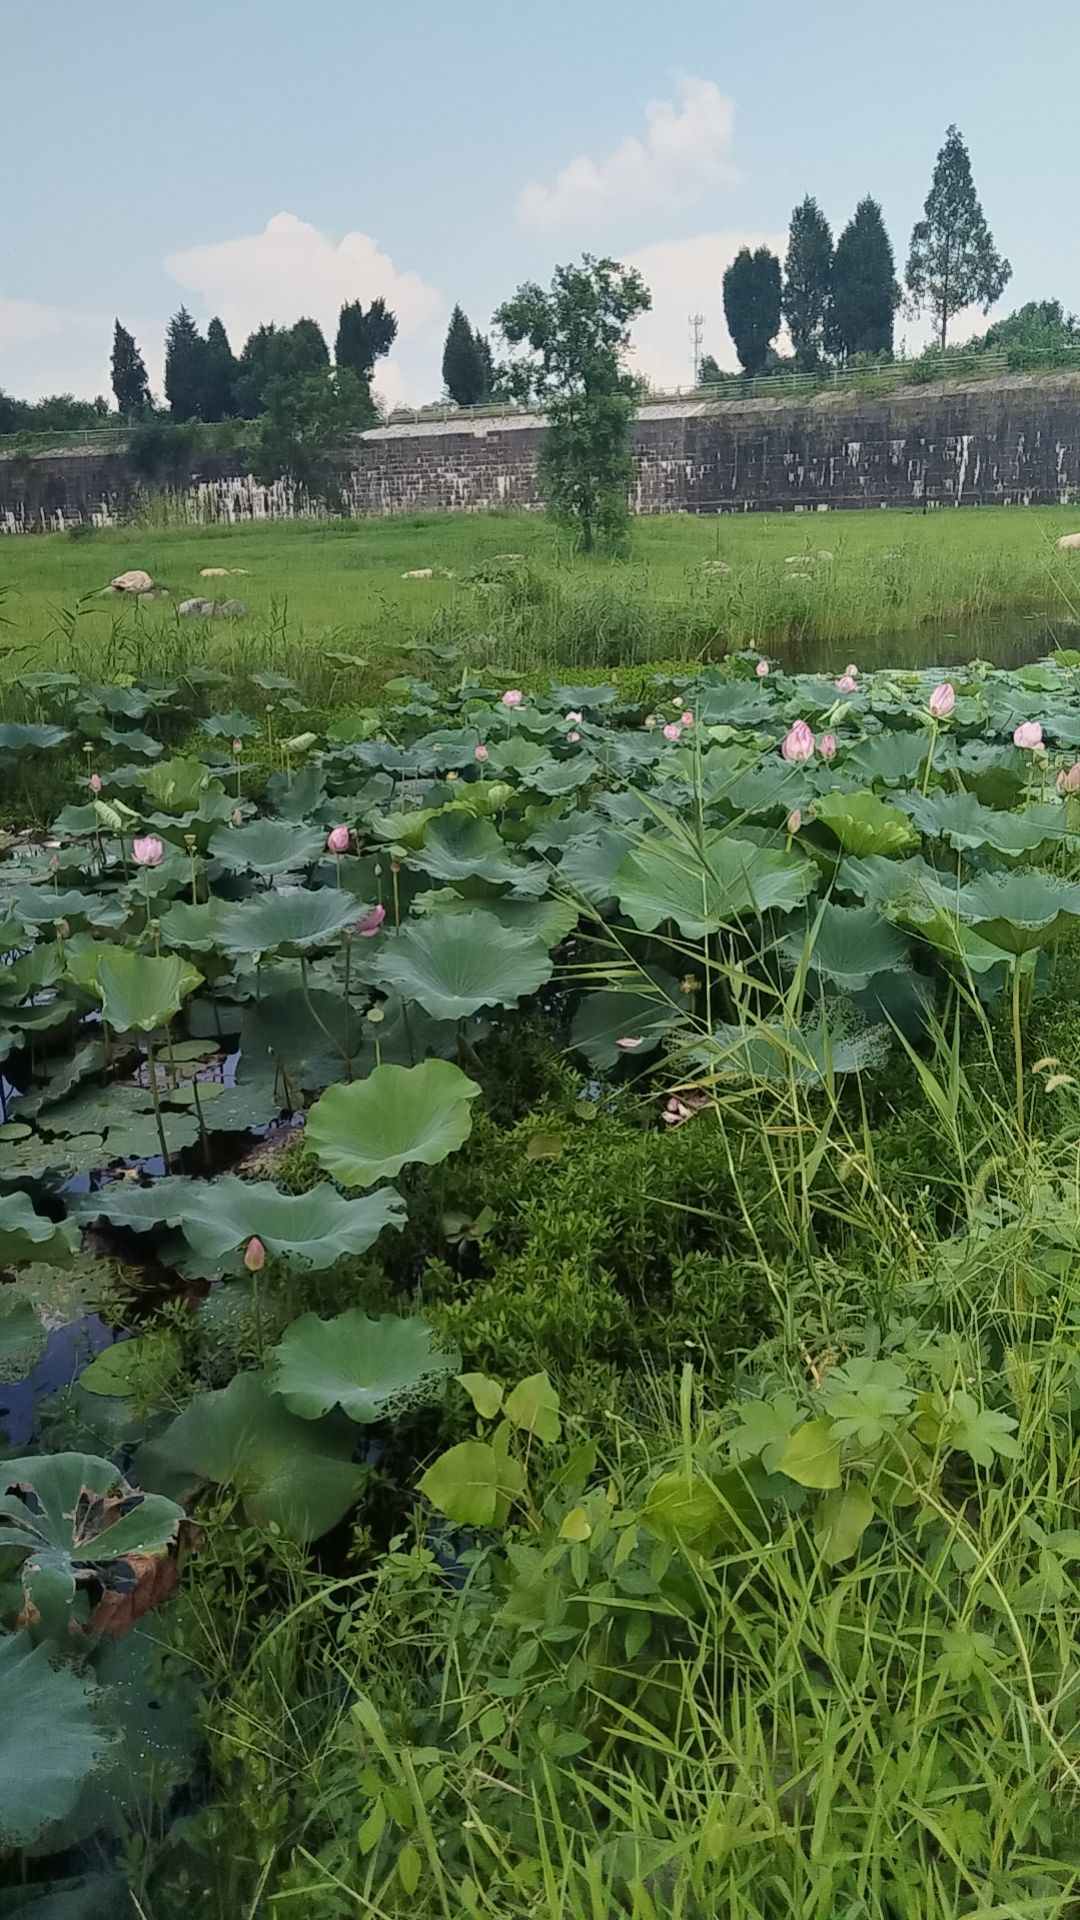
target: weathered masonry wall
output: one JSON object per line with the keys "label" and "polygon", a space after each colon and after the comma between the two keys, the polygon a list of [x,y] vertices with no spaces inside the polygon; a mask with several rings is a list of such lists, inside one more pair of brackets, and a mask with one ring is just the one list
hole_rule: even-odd
{"label": "weathered masonry wall", "polygon": [[[644,408],[635,431],[636,476],[630,502],[636,512],[715,512],[866,507],[1065,503],[1080,490],[1080,376],[1060,375],[901,391],[878,397],[827,394],[805,402],[688,403]],[[81,520],[107,525],[125,520],[153,493],[170,490],[170,518],[238,522],[283,517],[310,508],[284,485],[262,487],[251,478],[240,453],[198,453],[183,467],[149,476],[139,473],[122,453],[92,448],[0,457],[0,533],[58,530]],[[535,418],[521,416],[379,428],[362,436],[341,455],[344,509],[356,517],[449,510],[538,507],[537,459],[543,427]]]}

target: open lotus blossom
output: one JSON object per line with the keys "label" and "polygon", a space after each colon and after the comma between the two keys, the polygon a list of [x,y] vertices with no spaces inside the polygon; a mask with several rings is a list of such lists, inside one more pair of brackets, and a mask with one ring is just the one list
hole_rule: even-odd
{"label": "open lotus blossom", "polygon": [[929,712],[935,720],[947,719],[953,714],[956,702],[956,694],[953,685],[944,681],[934,688],[929,699]]}
{"label": "open lotus blossom", "polygon": [[163,843],[157,836],[149,835],[133,839],[133,857],[136,864],[145,867],[156,867],[162,860],[164,853]]}
{"label": "open lotus blossom", "polygon": [[474,758],[481,764],[487,761],[489,756],[488,749],[483,743],[477,745],[474,751]]}
{"label": "open lotus blossom", "polygon": [[850,673],[846,673],[837,678],[834,684],[837,689],[845,693],[852,693],[857,691],[857,681]]}
{"label": "open lotus blossom", "polygon": [[681,723],[683,727],[691,727],[694,723],[694,716],[693,712],[689,710],[684,710],[681,715]]}
{"label": "open lotus blossom", "polygon": [[834,759],[837,749],[837,742],[835,737],[831,732],[827,732],[820,737],[818,744],[818,750],[821,756],[826,762],[830,762]]}
{"label": "open lotus blossom", "polygon": [[783,741],[781,747],[782,756],[789,762],[798,763],[807,761],[812,758],[815,750],[815,737],[808,724],[803,719],[797,719]]}
{"label": "open lotus blossom", "polygon": [[681,696],[675,695],[671,701],[671,705],[676,708],[681,708],[682,704]]}
{"label": "open lotus blossom", "polygon": [[643,1036],[628,1036],[617,1038],[615,1043],[617,1047],[623,1050],[633,1050],[639,1047],[643,1044]]}
{"label": "open lotus blossom", "polygon": [[244,1265],[249,1272],[259,1272],[265,1264],[266,1252],[264,1245],[258,1236],[252,1236],[245,1247],[244,1258]]}
{"label": "open lotus blossom", "polygon": [[522,691],[517,689],[509,689],[502,694],[501,703],[505,708],[517,708],[522,704],[523,696]]}
{"label": "open lotus blossom", "polygon": [[1043,734],[1041,725],[1037,722],[1029,721],[1022,723],[1015,728],[1012,738],[1015,745],[1020,748],[1027,749],[1035,749],[1043,746]]}
{"label": "open lotus blossom", "polygon": [[794,808],[789,812],[786,822],[786,831],[789,836],[793,836],[799,832],[802,824],[802,816],[800,808]]}
{"label": "open lotus blossom", "polygon": [[769,663],[763,659],[759,659],[755,667],[755,673],[758,678],[764,678],[769,674],[770,670]]}
{"label": "open lotus blossom", "polygon": [[92,772],[89,777],[89,786],[91,791],[96,794],[100,792],[102,788],[102,781],[100,775],[96,772]]}
{"label": "open lotus blossom", "polygon": [[356,924],[354,930],[359,937],[372,937],[379,931],[386,917],[386,908],[381,904],[377,904],[369,909]]}
{"label": "open lotus blossom", "polygon": [[682,728],[678,723],[673,722],[664,726],[663,731],[663,735],[666,740],[672,743],[676,742],[681,738]]}
{"label": "open lotus blossom", "polygon": [[327,848],[332,854],[339,855],[348,851],[350,836],[348,826],[341,824],[332,828],[327,837]]}
{"label": "open lotus blossom", "polygon": [[572,730],[567,735],[567,739],[569,743],[576,744],[580,742],[580,733],[576,730]]}
{"label": "open lotus blossom", "polygon": [[583,714],[579,711],[568,711],[565,716],[565,720],[568,725],[575,726],[580,725],[583,720]]}
{"label": "open lotus blossom", "polygon": [[1058,774],[1056,784],[1058,792],[1064,794],[1074,794],[1080,791],[1080,761],[1076,761],[1068,770],[1064,769]]}

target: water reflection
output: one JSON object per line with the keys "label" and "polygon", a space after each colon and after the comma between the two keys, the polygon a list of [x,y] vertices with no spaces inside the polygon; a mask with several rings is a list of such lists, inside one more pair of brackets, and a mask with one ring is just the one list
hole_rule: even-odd
{"label": "water reflection", "polygon": [[762,649],[793,672],[839,673],[848,660],[855,660],[861,671],[895,668],[956,668],[979,658],[1002,670],[1018,667],[1066,649],[1080,649],[1080,622],[1071,619],[1012,614],[968,620],[947,626],[929,625],[856,639],[828,640],[817,636],[795,637]]}

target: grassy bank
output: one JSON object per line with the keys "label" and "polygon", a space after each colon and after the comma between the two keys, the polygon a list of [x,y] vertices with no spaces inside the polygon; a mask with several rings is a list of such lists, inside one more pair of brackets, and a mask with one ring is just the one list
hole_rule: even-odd
{"label": "grassy bank", "polygon": [[[352,652],[379,668],[396,663],[414,643],[458,647],[468,660],[525,673],[553,666],[588,669],[660,659],[712,657],[746,645],[782,652],[794,665],[832,665],[836,651],[857,645],[863,664],[996,655],[992,636],[982,645],[977,623],[1011,617],[1064,623],[1080,606],[1077,558],[1057,554],[1054,543],[1079,518],[1073,510],[985,511],[645,519],[634,523],[631,555],[624,561],[584,560],[540,517],[487,515],[161,531],[129,529],[73,540],[67,536],[12,539],[0,545],[1,640],[10,671],[70,665],[97,675],[167,669],[189,656],[240,670],[274,668],[295,674],[313,697],[323,690],[326,648]],[[169,600],[136,606],[99,594],[113,574],[142,566],[169,591]],[[243,599],[249,613],[235,624],[179,621],[174,608],[195,594]],[[999,665],[1033,651],[1011,632],[997,642]],[[200,579],[203,567],[243,569],[228,578]],[[404,572],[431,567],[434,578],[406,580]]]}

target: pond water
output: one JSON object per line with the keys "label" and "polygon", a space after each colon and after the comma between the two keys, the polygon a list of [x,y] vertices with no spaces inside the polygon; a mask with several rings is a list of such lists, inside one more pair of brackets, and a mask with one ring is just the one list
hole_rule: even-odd
{"label": "pond water", "polygon": [[887,632],[857,640],[832,641],[815,636],[796,637],[763,649],[793,671],[839,673],[852,660],[864,671],[893,668],[918,669],[936,666],[956,668],[979,658],[1003,669],[1016,668],[1065,649],[1080,648],[1080,621],[1041,614],[1008,614],[973,619],[944,626],[930,625]]}

